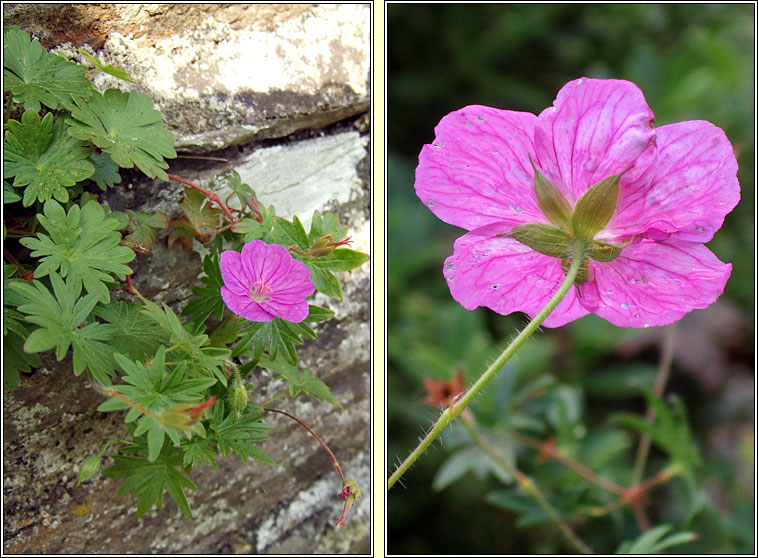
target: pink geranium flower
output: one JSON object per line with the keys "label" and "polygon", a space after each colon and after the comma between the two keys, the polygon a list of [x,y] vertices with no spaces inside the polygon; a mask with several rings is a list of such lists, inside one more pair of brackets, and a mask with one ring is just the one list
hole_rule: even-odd
{"label": "pink geranium flower", "polygon": [[220,267],[224,285],[221,289],[222,298],[231,311],[251,321],[271,321],[276,317],[293,322],[302,322],[309,314],[309,306],[306,299],[314,290],[309,271],[303,263],[294,259],[285,247],[275,244],[267,244],[260,240],[254,240],[244,245],[241,253],[232,250],[224,251],[220,257]]}
{"label": "pink geranium flower", "polygon": [[416,174],[416,194],[440,219],[470,231],[455,241],[454,254],[445,261],[444,273],[454,298],[469,310],[484,305],[504,315],[519,310],[533,317],[543,308],[565,277],[565,247],[576,237],[591,244],[584,267],[572,288],[543,325],[557,327],[592,312],[621,327],[659,326],[672,323],[693,309],[706,307],[720,296],[730,275],[732,265],[722,263],[702,244],[710,240],[740,199],[737,165],[732,146],[721,129],[705,121],[689,121],[654,128],[654,117],[637,85],[626,81],[581,78],[564,85],[553,104],[539,115],[471,105],[445,116],[437,127],[434,143],[423,146]]}

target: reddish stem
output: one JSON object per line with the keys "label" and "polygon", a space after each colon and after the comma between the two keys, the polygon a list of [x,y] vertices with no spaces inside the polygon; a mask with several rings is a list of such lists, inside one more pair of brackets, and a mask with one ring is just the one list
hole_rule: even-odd
{"label": "reddish stem", "polygon": [[266,407],[262,407],[266,411],[278,413],[286,416],[295,421],[306,430],[321,443],[321,445],[325,448],[332,458],[335,467],[344,485],[345,480],[337,459],[333,453],[321,438],[299,419],[288,413],[283,411]]}
{"label": "reddish stem", "polygon": [[20,263],[12,256],[8,250],[4,248],[4,254],[10,263],[17,266],[19,274],[22,278],[30,282],[34,282],[33,273],[25,271],[22,267]]}
{"label": "reddish stem", "polygon": [[139,292],[133,284],[131,280],[131,275],[127,275],[126,278],[126,285],[127,283],[126,289],[128,293],[134,296],[140,297],[140,293]]}
{"label": "reddish stem", "polygon": [[167,173],[167,176],[172,179],[196,189],[204,194],[212,202],[216,202],[224,212],[232,223],[239,222],[239,219],[233,216],[229,209],[216,193],[201,187],[191,182],[174,175]]}
{"label": "reddish stem", "polygon": [[310,254],[308,253],[303,252],[296,247],[296,245],[293,245],[288,248],[288,249],[290,252],[294,252],[304,256],[310,256]]}

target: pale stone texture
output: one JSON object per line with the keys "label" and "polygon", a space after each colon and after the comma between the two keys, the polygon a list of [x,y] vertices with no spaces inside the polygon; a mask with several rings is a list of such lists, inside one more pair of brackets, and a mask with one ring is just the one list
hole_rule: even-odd
{"label": "pale stone texture", "polygon": [[[48,354],[35,374],[22,377],[19,389],[4,395],[4,551],[8,553],[369,553],[372,503],[370,429],[370,267],[369,263],[352,272],[339,274],[345,291],[342,302],[317,294],[312,302],[333,309],[336,318],[316,326],[318,339],[297,351],[303,363],[328,385],[346,411],[319,404],[303,395],[279,401],[281,408],[303,420],[326,441],[340,461],[345,477],[357,480],[364,494],[348,514],[347,529],[333,527],[341,513],[340,480],[323,448],[301,428],[282,415],[266,416],[273,429],[262,448],[278,462],[274,468],[253,461],[245,465],[235,456],[218,460],[218,469],[198,465],[189,476],[201,489],[187,493],[196,519],[186,519],[166,494],[163,509],[136,519],[136,500],[116,494],[121,483],[101,477],[77,486],[78,465],[109,438],[125,436],[122,413],[100,413],[95,409],[104,397],[89,387],[85,377],[73,377],[70,355],[60,363]],[[173,159],[170,172],[226,195],[230,192],[221,176],[235,168],[264,204],[276,206],[278,216],[298,215],[308,227],[313,210],[332,210],[349,229],[354,249],[370,253],[369,64],[369,7],[365,5],[106,5],[5,5],[6,24],[15,24],[68,54],[72,45],[94,51],[101,60],[125,68],[140,84],[135,88],[151,95],[177,140],[177,152],[206,152],[229,162]],[[131,264],[136,285],[144,295],[182,309],[201,275],[202,245],[166,247],[167,231],[160,234],[152,254],[139,254]],[[140,209],[179,217],[183,185],[150,180],[133,171],[122,171],[123,182],[99,197],[113,210]],[[273,373],[257,369],[250,378],[262,400],[287,388]],[[100,76],[98,87],[132,87]]]}

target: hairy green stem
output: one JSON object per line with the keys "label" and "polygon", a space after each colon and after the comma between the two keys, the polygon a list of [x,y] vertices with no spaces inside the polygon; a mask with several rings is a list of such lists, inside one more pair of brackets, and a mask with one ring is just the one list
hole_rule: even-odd
{"label": "hairy green stem", "polygon": [[452,403],[441,415],[432,428],[420,443],[388,479],[388,489],[390,489],[404,473],[420,456],[439,434],[468,406],[471,401],[496,374],[515,352],[536,330],[561,301],[574,283],[585,256],[587,245],[585,241],[574,239],[572,262],[562,284],[546,305],[527,325],[480,377],[470,389],[457,401]]}

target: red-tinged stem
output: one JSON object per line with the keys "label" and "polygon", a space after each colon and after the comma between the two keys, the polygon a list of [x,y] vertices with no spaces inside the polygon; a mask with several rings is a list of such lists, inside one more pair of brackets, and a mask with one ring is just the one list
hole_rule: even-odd
{"label": "red-tinged stem", "polygon": [[208,236],[222,232],[231,228],[236,223],[231,223],[227,225],[215,230],[207,232],[196,231],[196,234],[200,236]]}
{"label": "red-tinged stem", "polygon": [[310,256],[310,254],[308,253],[303,252],[300,250],[294,245],[293,245],[288,248],[288,249],[290,252],[294,252],[304,256]]}
{"label": "red-tinged stem", "polygon": [[610,492],[620,495],[625,494],[627,489],[609,480],[602,478],[593,471],[564,453],[553,444],[549,442],[544,442],[540,440],[526,436],[515,431],[510,431],[506,434],[520,444],[535,449],[556,460],[562,463],[590,482],[599,486]]}
{"label": "red-tinged stem", "polygon": [[129,405],[134,408],[146,415],[154,419],[159,419],[156,415],[125,397],[114,389],[107,389],[103,391],[109,395],[119,398]]}
{"label": "red-tinged stem", "polygon": [[331,456],[335,467],[343,483],[345,482],[345,480],[337,459],[333,453],[321,438],[299,419],[288,413],[283,411],[266,407],[262,407],[266,411],[278,413],[286,416],[295,421],[307,431],[315,438],[316,438]]}
{"label": "red-tinged stem", "polygon": [[131,280],[131,275],[126,275],[126,291],[130,294],[144,300],[142,296],[139,292],[136,287]]}
{"label": "red-tinged stem", "polygon": [[19,274],[22,278],[30,282],[34,282],[33,273],[25,271],[22,267],[20,263],[13,257],[7,249],[4,249],[4,254],[10,263],[17,266]]}
{"label": "red-tinged stem", "polygon": [[216,193],[201,187],[191,182],[174,175],[167,173],[167,176],[172,179],[198,190],[208,197],[209,201],[217,203],[221,208],[233,224],[240,221],[238,218],[233,216],[229,209]]}

